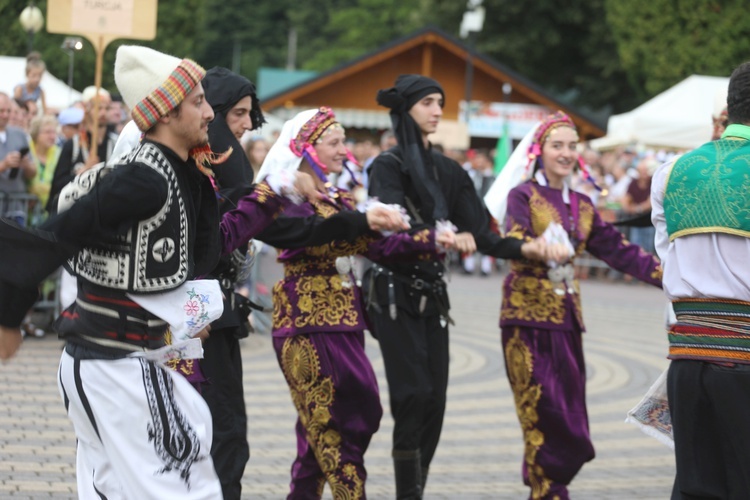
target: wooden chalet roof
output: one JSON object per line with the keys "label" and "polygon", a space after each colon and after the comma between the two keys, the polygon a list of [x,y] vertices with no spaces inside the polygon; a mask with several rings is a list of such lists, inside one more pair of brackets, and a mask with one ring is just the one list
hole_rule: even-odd
{"label": "wooden chalet roof", "polygon": [[[466,60],[470,50],[463,42],[434,27],[428,27],[408,36],[394,41],[368,54],[338,66],[316,77],[264,99],[262,104],[265,109],[272,111],[277,108],[317,107],[323,105],[339,108],[375,111],[386,111],[375,102],[377,90],[392,86],[398,74],[417,73],[432,77],[440,82],[446,94],[445,119],[458,120],[459,102],[465,97]],[[472,99],[487,102],[504,102],[502,84],[508,82],[513,86],[509,102],[539,104],[553,110],[562,109],[575,121],[583,140],[604,136],[605,126],[572,107],[559,101],[548,92],[526,78],[491,58],[472,51],[473,77]]]}

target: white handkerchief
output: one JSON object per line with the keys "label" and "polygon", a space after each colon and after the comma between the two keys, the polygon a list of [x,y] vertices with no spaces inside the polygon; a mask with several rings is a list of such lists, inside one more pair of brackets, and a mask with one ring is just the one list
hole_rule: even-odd
{"label": "white handkerchief", "polygon": [[[542,236],[547,244],[548,245],[552,245],[561,244],[567,247],[570,256],[575,255],[575,250],[570,241],[568,233],[565,230],[559,223],[552,221],[547,227]],[[548,266],[552,268],[557,267],[557,263],[553,261],[548,261]]]}
{"label": "white handkerchief", "polygon": [[667,368],[657,379],[639,403],[627,413],[626,422],[635,424],[646,434],[654,438],[674,450],[674,442],[672,424],[667,392]]}
{"label": "white handkerchief", "polygon": [[164,346],[158,349],[142,352],[131,353],[128,357],[140,357],[159,364],[165,366],[168,362],[180,359],[203,359],[203,354],[202,343],[200,339],[196,338],[182,341],[177,343]]}
{"label": "white handkerchief", "polygon": [[192,280],[171,291],[157,294],[143,295],[127,294],[129,298],[154,315],[169,323],[174,344],[191,338],[212,322],[221,317],[223,310],[223,299],[218,280]]}

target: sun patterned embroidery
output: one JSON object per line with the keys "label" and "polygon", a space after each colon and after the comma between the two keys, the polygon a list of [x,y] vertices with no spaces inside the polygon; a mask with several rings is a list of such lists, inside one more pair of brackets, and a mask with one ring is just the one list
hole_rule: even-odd
{"label": "sun patterned embroidery", "polygon": [[531,189],[531,195],[529,201],[531,225],[535,236],[541,236],[552,221],[562,225],[562,217],[553,204],[539,194],[538,190],[532,186]]}
{"label": "sun patterned embroidery", "polygon": [[175,401],[173,382],[168,372],[153,363],[140,359],[144,386],[151,416],[151,421],[147,425],[149,441],[153,443],[156,455],[165,466],[153,473],[162,474],[177,471],[189,490],[190,488],[190,476],[192,465],[196,462],[207,459],[205,455],[201,455],[201,449],[196,432],[191,426]]}

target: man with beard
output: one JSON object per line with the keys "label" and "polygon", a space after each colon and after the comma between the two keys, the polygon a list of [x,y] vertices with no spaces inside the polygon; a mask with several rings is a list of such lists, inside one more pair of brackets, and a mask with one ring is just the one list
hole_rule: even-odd
{"label": "man with beard", "polygon": [[271,224],[283,203],[268,183],[261,184],[240,202],[241,211],[220,223],[208,158],[217,159],[208,146],[208,123],[215,117],[200,85],[206,71],[192,60],[180,59],[144,47],[120,46],[115,60],[115,80],[143,136],[139,145],[113,165],[90,170],[60,196],[69,204],[32,232],[0,220],[0,359],[9,359],[22,343],[18,324],[37,296],[37,285],[65,260],[78,279],[77,300],[61,314],[54,327],[66,341],[57,381],[77,438],[77,485],[80,498],[163,498],[220,499],[222,489],[209,454],[212,438],[208,406],[185,378],[164,366],[172,351],[158,350],[165,346],[166,321],[140,305],[145,297],[172,291],[194,278],[209,273],[216,265],[220,252]]}

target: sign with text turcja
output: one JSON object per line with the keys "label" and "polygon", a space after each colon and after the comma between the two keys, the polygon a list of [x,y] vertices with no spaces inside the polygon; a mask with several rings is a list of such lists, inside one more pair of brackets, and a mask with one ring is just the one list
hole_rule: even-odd
{"label": "sign with text turcja", "polygon": [[[87,38],[93,45],[96,55],[95,80],[94,85],[98,91],[101,87],[103,59],[104,52],[108,44],[115,39],[122,38],[145,40],[155,39],[156,33],[158,0],[49,0],[47,7],[47,32],[70,35],[74,34]],[[95,157],[98,141],[98,127],[94,127],[91,133],[90,155]],[[99,99],[94,99],[93,116],[97,116],[99,107]]]}
{"label": "sign with text turcja", "polygon": [[121,38],[148,40],[156,38],[157,0],[56,0],[48,2],[47,17],[47,30],[52,33],[73,34],[85,36],[96,46],[101,42],[105,46],[114,39]]}
{"label": "sign with text turcja", "polygon": [[72,10],[71,29],[81,32],[90,31],[97,31],[103,33],[129,36],[133,30],[133,20],[134,0],[72,0]]}

